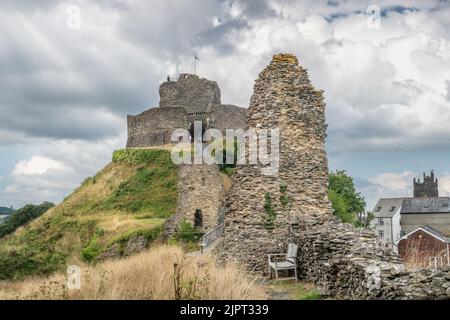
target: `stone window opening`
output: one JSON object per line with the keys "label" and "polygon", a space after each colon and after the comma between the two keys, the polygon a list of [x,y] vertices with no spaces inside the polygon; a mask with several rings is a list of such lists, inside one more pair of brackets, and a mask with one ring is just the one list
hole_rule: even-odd
{"label": "stone window opening", "polygon": [[197,209],[195,210],[194,219],[194,227],[199,228],[203,227],[203,217],[201,209]]}

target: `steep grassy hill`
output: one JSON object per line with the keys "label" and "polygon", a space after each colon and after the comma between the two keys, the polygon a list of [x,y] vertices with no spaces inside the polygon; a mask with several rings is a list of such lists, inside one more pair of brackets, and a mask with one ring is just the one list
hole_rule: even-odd
{"label": "steep grassy hill", "polygon": [[24,227],[19,228],[16,232],[0,240],[0,279],[15,279],[34,274],[45,275],[58,270],[64,270],[68,264],[82,260],[93,262],[112,246],[123,248],[129,239],[137,235],[143,236],[153,242],[160,234],[165,220],[175,213],[177,196],[177,170],[171,160],[169,151],[153,149],[127,149],[115,151],[113,161],[95,176],[88,178],[67,198],[59,205],[51,209],[39,218]]}

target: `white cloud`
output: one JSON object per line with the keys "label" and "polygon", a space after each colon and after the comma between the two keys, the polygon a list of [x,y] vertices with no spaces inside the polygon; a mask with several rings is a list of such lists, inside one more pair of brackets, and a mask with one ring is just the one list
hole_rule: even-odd
{"label": "white cloud", "polygon": [[66,172],[72,170],[67,165],[60,161],[53,160],[53,159],[42,156],[34,156],[28,160],[24,160],[17,163],[12,173],[13,176],[19,176],[42,175],[49,171]]}
{"label": "white cloud", "polygon": [[413,180],[416,175],[416,173],[409,171],[405,171],[400,173],[382,173],[368,179],[364,185],[358,189],[366,199],[367,206],[367,210],[372,210],[379,198],[411,197],[413,194]]}
{"label": "white cloud", "polygon": [[439,193],[440,196],[450,196],[450,173],[448,172],[444,172],[443,174],[438,177],[438,181]]}
{"label": "white cloud", "polygon": [[40,155],[33,156],[29,159],[20,161],[16,164],[11,174],[9,183],[4,190],[9,202],[19,207],[27,203],[39,203],[43,201],[59,202],[73,191],[86,177],[94,175],[110,161],[114,150],[124,147],[125,141],[123,134],[120,138],[114,138],[91,142],[80,140],[65,140],[33,139],[33,143],[30,149],[31,152],[36,151]]}
{"label": "white cloud", "polygon": [[409,171],[405,171],[401,173],[384,173],[377,176],[369,179],[369,183],[370,182],[381,188],[384,192],[389,193],[393,193],[397,194],[400,193],[404,193],[404,194],[408,193],[412,190],[413,182],[412,184],[413,178],[417,175],[414,173]]}

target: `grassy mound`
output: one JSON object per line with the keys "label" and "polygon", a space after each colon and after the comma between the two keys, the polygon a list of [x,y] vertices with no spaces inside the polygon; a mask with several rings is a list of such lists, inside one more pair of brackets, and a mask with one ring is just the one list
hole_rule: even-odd
{"label": "grassy mound", "polygon": [[46,275],[52,272],[64,270],[69,264],[84,261],[93,262],[104,252],[117,243],[122,248],[131,237],[144,236],[150,241],[154,241],[158,236],[166,219],[175,214],[177,195],[177,170],[171,160],[169,151],[154,149],[128,149],[116,151],[113,156],[113,161],[95,176],[88,179],[58,206],[52,208],[39,218],[19,229],[14,233],[0,240],[0,279],[17,279],[29,275]]}

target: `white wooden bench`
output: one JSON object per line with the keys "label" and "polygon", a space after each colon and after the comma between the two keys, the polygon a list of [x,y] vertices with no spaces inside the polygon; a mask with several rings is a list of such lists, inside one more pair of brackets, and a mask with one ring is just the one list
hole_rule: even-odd
{"label": "white wooden bench", "polygon": [[[279,278],[278,271],[287,271],[289,275],[289,270],[294,270],[294,277],[285,277],[280,279],[285,280],[295,279],[297,283],[297,257],[298,245],[292,243],[288,245],[288,249],[287,254],[268,254],[269,274],[269,279],[273,278],[272,277],[272,268],[275,272],[275,274],[277,281]],[[285,259],[281,259],[282,256]]]}

